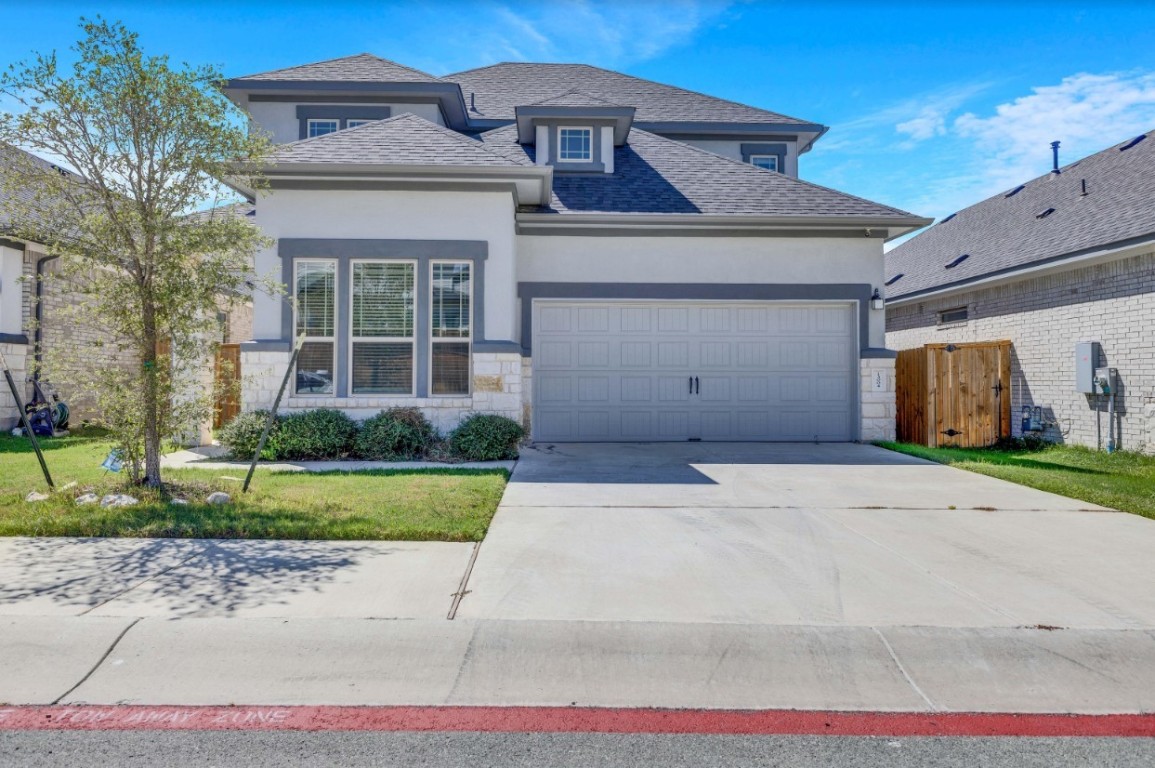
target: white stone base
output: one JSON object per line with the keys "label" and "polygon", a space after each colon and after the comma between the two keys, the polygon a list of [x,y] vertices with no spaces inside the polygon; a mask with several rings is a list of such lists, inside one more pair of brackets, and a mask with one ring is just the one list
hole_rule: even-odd
{"label": "white stone base", "polygon": [[[22,344],[0,343],[0,350],[3,354],[17,388],[26,403],[28,398],[26,380],[28,373],[29,346]],[[20,420],[19,412],[13,399],[7,381],[0,381],[0,429],[7,432],[17,426]]]}
{"label": "white stone base", "polygon": [[860,360],[860,402],[861,442],[894,441],[896,436],[896,411],[895,358],[865,358]]}

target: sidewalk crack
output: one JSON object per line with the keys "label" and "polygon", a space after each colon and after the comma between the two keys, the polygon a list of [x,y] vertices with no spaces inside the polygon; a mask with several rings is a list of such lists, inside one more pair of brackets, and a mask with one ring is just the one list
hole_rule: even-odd
{"label": "sidewalk crack", "polygon": [[945,711],[945,708],[939,706],[920,688],[898,657],[896,653],[889,642],[880,630],[876,626],[871,628],[883,644],[892,660],[906,681],[910,686],[926,703],[932,711]]}
{"label": "sidewalk crack", "polygon": [[143,617],[137,617],[131,622],[120,632],[97,662],[93,666],[79,681],[58,697],[51,702],[52,705],[57,705],[84,684],[103,664],[108,658],[127,633],[143,619]]}

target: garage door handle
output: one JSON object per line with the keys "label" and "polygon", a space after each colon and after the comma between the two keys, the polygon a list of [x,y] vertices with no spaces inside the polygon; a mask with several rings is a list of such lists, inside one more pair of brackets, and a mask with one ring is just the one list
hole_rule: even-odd
{"label": "garage door handle", "polygon": [[694,377],[695,392],[696,394],[700,394],[700,383],[698,377]]}
{"label": "garage door handle", "polygon": [[689,377],[689,394],[693,394],[694,392],[694,384],[693,377]]}

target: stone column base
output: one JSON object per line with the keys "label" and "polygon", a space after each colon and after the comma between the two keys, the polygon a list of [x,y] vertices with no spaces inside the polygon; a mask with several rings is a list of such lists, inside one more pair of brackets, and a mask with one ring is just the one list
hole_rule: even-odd
{"label": "stone column base", "polygon": [[860,440],[864,442],[893,441],[896,437],[896,409],[895,358],[862,358],[860,362]]}

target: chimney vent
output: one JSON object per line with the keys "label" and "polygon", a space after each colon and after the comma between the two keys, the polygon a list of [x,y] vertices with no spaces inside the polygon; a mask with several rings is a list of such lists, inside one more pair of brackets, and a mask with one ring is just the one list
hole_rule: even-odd
{"label": "chimney vent", "polygon": [[1059,153],[1060,141],[1051,141],[1051,147],[1053,154],[1053,166],[1052,173],[1057,174],[1061,173],[1059,166]]}

